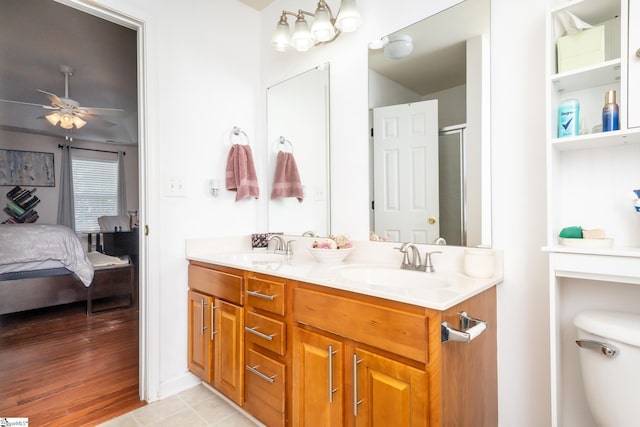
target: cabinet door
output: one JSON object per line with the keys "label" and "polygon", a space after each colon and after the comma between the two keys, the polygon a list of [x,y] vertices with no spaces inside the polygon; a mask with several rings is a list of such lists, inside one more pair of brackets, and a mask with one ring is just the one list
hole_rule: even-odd
{"label": "cabinet door", "polygon": [[343,400],[344,393],[343,386],[344,380],[343,361],[343,344],[339,341],[302,329],[294,328],[293,350],[292,425],[297,426],[337,426],[342,425]]}
{"label": "cabinet door", "polygon": [[243,331],[244,318],[242,307],[215,298],[213,310],[214,324],[213,336],[215,337],[214,368],[214,387],[238,405],[242,405],[244,376],[243,355],[244,348]]}
{"label": "cabinet door", "polygon": [[188,369],[193,373],[206,382],[211,383],[213,372],[211,362],[211,356],[213,353],[213,340],[211,339],[210,320],[210,310],[212,298],[206,295],[192,291],[188,291]]}
{"label": "cabinet door", "polygon": [[428,426],[428,409],[427,376],[425,372],[402,363],[361,349],[356,349],[352,358],[355,385],[352,403],[356,426],[424,426]]}

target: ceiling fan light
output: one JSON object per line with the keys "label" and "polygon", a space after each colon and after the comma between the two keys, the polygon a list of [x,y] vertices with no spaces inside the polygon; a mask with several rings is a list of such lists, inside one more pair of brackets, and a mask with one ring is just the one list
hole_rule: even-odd
{"label": "ceiling fan light", "polygon": [[300,51],[306,51],[315,45],[315,41],[309,29],[308,23],[306,21],[300,14],[295,22],[294,31],[291,38],[291,45],[295,50]]}
{"label": "ceiling fan light", "polygon": [[72,129],[73,127],[73,116],[67,113],[64,113],[60,118],[60,127],[64,128],[65,129]]}
{"label": "ceiling fan light", "polygon": [[77,129],[79,129],[86,125],[86,121],[77,116],[74,116],[73,119],[73,123]]}
{"label": "ceiling fan light", "polygon": [[45,117],[52,125],[56,126],[60,120],[61,115],[57,111],[46,115]]}
{"label": "ceiling fan light", "polygon": [[320,3],[315,13],[315,18],[313,23],[311,27],[311,32],[318,42],[325,42],[331,40],[335,37],[335,30],[331,21],[331,16],[327,8]]}
{"label": "ceiling fan light", "polygon": [[356,31],[360,27],[361,23],[361,17],[356,7],[355,0],[342,0],[340,10],[337,17],[336,26],[340,31],[347,33]]}
{"label": "ceiling fan light", "polygon": [[276,29],[271,40],[271,44],[274,49],[281,52],[287,51],[290,46],[291,40],[291,34],[288,22],[285,15],[282,16],[276,27]]}

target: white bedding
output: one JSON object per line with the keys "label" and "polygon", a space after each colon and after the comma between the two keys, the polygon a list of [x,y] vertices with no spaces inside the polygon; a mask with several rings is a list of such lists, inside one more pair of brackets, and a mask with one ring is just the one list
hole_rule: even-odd
{"label": "white bedding", "polygon": [[27,263],[50,260],[59,261],[69,270],[76,274],[86,287],[90,286],[93,279],[94,269],[87,257],[77,236],[70,228],[59,225],[22,224],[4,225],[0,224],[0,265],[6,265],[16,263]]}

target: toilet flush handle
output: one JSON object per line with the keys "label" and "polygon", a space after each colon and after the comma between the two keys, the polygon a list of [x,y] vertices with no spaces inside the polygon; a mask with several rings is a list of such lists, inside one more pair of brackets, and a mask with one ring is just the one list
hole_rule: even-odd
{"label": "toilet flush handle", "polygon": [[587,349],[595,350],[600,352],[604,355],[610,358],[614,358],[618,355],[619,351],[617,348],[608,344],[592,340],[576,340],[576,343],[579,347]]}

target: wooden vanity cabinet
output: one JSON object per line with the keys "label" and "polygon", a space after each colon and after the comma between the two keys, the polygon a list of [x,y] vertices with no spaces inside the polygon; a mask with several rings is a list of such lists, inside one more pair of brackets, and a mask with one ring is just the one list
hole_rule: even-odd
{"label": "wooden vanity cabinet", "polygon": [[[294,321],[292,361],[292,425],[399,426],[497,427],[497,371],[495,323],[495,287],[443,312],[301,283],[293,292]],[[449,324],[458,326],[460,311],[489,320],[489,329],[470,343],[453,342],[441,343],[441,322],[446,319]]]}
{"label": "wooden vanity cabinet", "polygon": [[239,405],[243,406],[244,386],[244,340],[243,335],[244,323],[243,296],[242,292],[244,279],[242,271],[191,261],[189,266],[188,353],[188,368],[193,373]]}
{"label": "wooden vanity cabinet", "polygon": [[268,275],[246,272],[245,305],[245,319],[244,336],[246,349],[245,396],[245,410],[268,426],[284,426],[288,424],[287,381],[290,358],[287,332],[290,312],[288,292],[291,284],[285,279]]}

